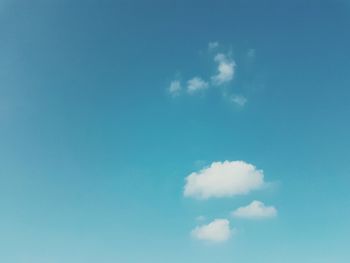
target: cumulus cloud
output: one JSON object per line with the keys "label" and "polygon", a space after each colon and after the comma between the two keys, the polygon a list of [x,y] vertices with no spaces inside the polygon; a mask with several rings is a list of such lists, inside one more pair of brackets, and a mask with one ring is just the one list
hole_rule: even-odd
{"label": "cumulus cloud", "polygon": [[263,219],[272,218],[276,216],[277,216],[277,210],[275,207],[271,206],[266,206],[263,202],[257,201],[256,200],[244,207],[241,207],[232,212],[233,217],[249,219]]}
{"label": "cumulus cloud", "polygon": [[192,230],[191,235],[194,238],[198,240],[208,241],[213,242],[223,242],[228,240],[231,236],[234,230],[230,229],[230,222],[226,219],[216,219],[210,223],[206,225],[198,226],[194,229]]}
{"label": "cumulus cloud", "polygon": [[206,199],[214,197],[216,198],[223,197],[230,197],[232,196],[246,194],[254,190],[261,188],[264,184],[264,175],[262,170],[257,170],[254,165],[241,161],[225,161],[223,162],[214,162],[208,167],[204,168],[200,171],[194,172],[187,176],[185,180],[184,195],[186,197],[193,197],[199,199]]}
{"label": "cumulus cloud", "polygon": [[187,91],[191,94],[192,94],[201,90],[207,89],[209,86],[209,84],[205,81],[199,77],[195,77],[189,80],[188,79],[187,86]]}
{"label": "cumulus cloud", "polygon": [[169,87],[168,90],[171,95],[175,96],[179,95],[180,91],[181,93],[182,87],[180,81],[176,80],[175,80],[171,82]]}
{"label": "cumulus cloud", "polygon": [[215,56],[214,60],[218,65],[217,71],[218,70],[217,74],[211,77],[212,83],[217,86],[222,85],[229,82],[233,79],[235,71],[236,63],[231,59],[227,56],[224,54],[220,53]]}

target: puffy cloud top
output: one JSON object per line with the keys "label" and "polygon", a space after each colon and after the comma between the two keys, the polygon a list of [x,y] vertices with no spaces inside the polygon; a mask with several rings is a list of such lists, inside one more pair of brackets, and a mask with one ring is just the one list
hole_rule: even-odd
{"label": "puffy cloud top", "polygon": [[231,81],[233,79],[235,71],[236,63],[225,55],[221,53],[220,53],[215,56],[214,61],[218,63],[218,73],[211,78],[214,85],[221,85]]}
{"label": "puffy cloud top", "polygon": [[214,242],[222,242],[227,241],[230,237],[232,233],[233,230],[230,229],[230,222],[226,219],[216,219],[210,223],[206,225],[198,226],[191,232],[192,237],[199,240]]}
{"label": "puffy cloud top", "polygon": [[232,216],[240,218],[253,219],[263,219],[272,218],[276,216],[277,214],[277,210],[275,207],[271,206],[267,206],[262,202],[254,200],[251,204],[250,204],[244,207],[241,207],[236,210],[232,212]]}
{"label": "puffy cloud top", "polygon": [[184,196],[189,197],[193,197],[199,199],[206,199],[214,197],[218,198],[221,197],[230,197],[232,196],[246,194],[253,190],[261,188],[264,183],[264,176],[262,170],[257,170],[254,165],[241,161],[225,161],[223,162],[213,162],[210,166],[199,171],[192,173],[186,177],[186,181],[184,189]]}

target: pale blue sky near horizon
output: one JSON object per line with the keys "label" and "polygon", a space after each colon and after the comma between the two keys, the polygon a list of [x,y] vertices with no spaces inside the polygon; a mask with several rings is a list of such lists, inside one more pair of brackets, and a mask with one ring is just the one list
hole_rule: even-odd
{"label": "pale blue sky near horizon", "polygon": [[[350,241],[350,122],[350,75],[350,3],[346,1],[279,1],[275,0],[161,1],[62,0],[0,1],[0,261],[6,263],[106,262],[145,263],[176,262],[191,263],[228,262],[247,263],[308,262],[312,263],[345,262],[350,260],[348,245]],[[183,197],[186,176],[214,162],[242,160],[262,169],[269,187],[241,196],[204,200]],[[224,88],[247,98],[247,104],[239,107],[225,100],[220,87],[210,87],[199,94],[173,96],[167,91],[172,80],[177,79],[185,86],[187,80],[197,75],[209,80],[217,68],[212,57],[220,51],[230,55],[237,65],[233,80]],[[205,216],[204,224],[218,218],[229,218],[231,224],[237,231],[226,243],[210,244],[191,238],[191,230],[199,224],[197,216]],[[229,213],[238,207],[246,205],[253,200],[260,200],[279,209],[277,217],[269,220],[255,221],[230,218]],[[219,42],[218,50],[208,50],[208,43]]]}

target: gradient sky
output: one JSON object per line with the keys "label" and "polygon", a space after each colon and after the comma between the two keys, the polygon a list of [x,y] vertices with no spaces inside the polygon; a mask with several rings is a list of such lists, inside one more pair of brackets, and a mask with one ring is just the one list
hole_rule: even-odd
{"label": "gradient sky", "polygon": [[[350,261],[350,103],[350,2],[337,0],[316,1],[246,0],[190,1],[80,0],[0,0],[0,261],[4,263],[88,263],[92,262],[155,263],[233,262],[242,263],[292,263],[296,262],[323,263]],[[215,162],[242,160],[263,170],[268,187],[246,195],[206,200],[198,200],[184,196],[185,177]],[[168,89],[171,82],[177,79],[186,90],[186,81],[197,75],[208,81],[217,69],[213,57],[220,51],[236,63],[234,78],[223,87],[211,86],[193,95],[186,92],[173,96]],[[208,223],[217,218],[228,218],[236,233],[226,242],[211,244],[194,239],[190,232],[199,225]],[[245,220],[229,217],[230,211],[258,199],[278,208],[278,216],[268,220]],[[247,100],[244,105],[238,105],[227,99],[227,94],[239,95]],[[217,50],[209,49],[208,44],[218,42]]]}

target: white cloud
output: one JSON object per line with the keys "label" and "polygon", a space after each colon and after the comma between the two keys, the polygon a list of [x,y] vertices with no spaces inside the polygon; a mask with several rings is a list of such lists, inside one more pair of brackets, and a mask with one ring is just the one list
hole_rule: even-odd
{"label": "white cloud", "polygon": [[247,102],[247,98],[243,96],[239,95],[232,95],[230,98],[231,102],[232,102],[241,107],[243,107]]}
{"label": "white cloud", "polygon": [[171,82],[169,87],[168,90],[171,95],[175,96],[179,95],[180,91],[181,93],[182,87],[180,81],[176,80],[175,80]]}
{"label": "white cloud", "polygon": [[209,50],[212,50],[218,48],[219,44],[216,40],[215,42],[209,42],[208,46]]}
{"label": "white cloud", "polygon": [[192,94],[198,91],[206,89],[209,87],[209,84],[205,81],[199,77],[195,77],[189,80],[188,79],[187,86],[187,91],[191,94]]}
{"label": "white cloud", "polygon": [[191,232],[191,236],[196,239],[205,241],[216,242],[223,242],[228,240],[231,236],[231,234],[235,231],[231,229],[230,228],[230,222],[226,219],[216,219],[210,223],[206,225],[198,226]]}
{"label": "white cloud", "polygon": [[254,219],[262,219],[273,218],[273,217],[277,216],[277,210],[275,207],[271,206],[265,206],[264,202],[256,201],[256,200],[244,207],[241,207],[232,212],[232,216],[239,218]]}
{"label": "white cloud", "polygon": [[262,170],[257,170],[255,166],[242,161],[226,161],[222,162],[213,162],[210,167],[205,168],[197,172],[192,173],[186,177],[186,183],[184,189],[184,196],[189,197],[193,197],[199,199],[207,199],[213,197],[230,197],[232,196],[246,194],[253,190],[261,188],[264,184],[264,176]]}
{"label": "white cloud", "polygon": [[229,82],[233,79],[235,71],[236,63],[225,55],[221,53],[220,53],[215,56],[214,61],[219,64],[218,65],[218,73],[211,78],[213,84],[218,86]]}

